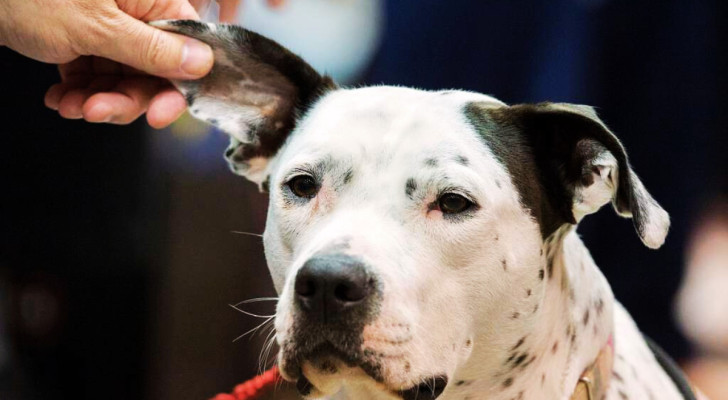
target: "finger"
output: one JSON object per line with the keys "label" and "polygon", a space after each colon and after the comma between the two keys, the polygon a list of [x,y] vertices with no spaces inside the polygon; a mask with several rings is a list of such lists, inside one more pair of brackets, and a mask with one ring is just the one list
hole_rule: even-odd
{"label": "finger", "polygon": [[241,1],[239,0],[218,0],[219,8],[219,21],[229,23],[235,22]]}
{"label": "finger", "polygon": [[44,102],[47,107],[58,111],[61,100],[66,93],[71,90],[86,88],[90,79],[87,75],[75,75],[67,78],[62,82],[51,86],[46,93],[44,98]]}
{"label": "finger", "polygon": [[147,120],[150,126],[156,129],[161,129],[169,125],[179,118],[185,110],[187,105],[183,95],[173,88],[170,87],[159,92],[150,102],[147,112]]}
{"label": "finger", "polygon": [[84,75],[90,73],[92,66],[92,57],[87,56],[83,56],[76,59],[69,63],[59,65],[58,67],[59,73],[62,79],[65,80],[69,77],[75,75]]}
{"label": "finger", "polygon": [[49,108],[57,111],[59,107],[61,100],[66,93],[70,90],[85,86],[86,85],[78,85],[73,83],[67,82],[63,82],[56,84],[52,85],[47,91],[44,97],[44,102],[45,106]]}
{"label": "finger", "polygon": [[283,5],[285,2],[285,0],[267,0],[268,5],[273,8],[277,8],[283,6]]}
{"label": "finger", "polygon": [[177,16],[172,16],[169,18],[188,19],[199,20],[200,17],[196,10],[189,2],[183,1],[179,12]]}
{"label": "finger", "polygon": [[83,89],[74,89],[70,90],[64,94],[59,104],[58,111],[61,116],[68,119],[79,119],[83,117],[83,113],[82,108],[84,103],[94,92],[94,90],[85,88]]}
{"label": "finger", "polygon": [[123,78],[122,76],[118,75],[103,75],[94,78],[89,84],[87,88],[92,90],[95,92],[104,92],[113,90],[119,83]]}
{"label": "finger", "polygon": [[99,75],[119,75],[122,71],[122,65],[117,62],[105,58],[99,57],[92,57],[91,59],[90,68],[93,73]]}
{"label": "finger", "polygon": [[98,45],[90,50],[95,54],[133,67],[153,75],[169,78],[182,79],[197,79],[208,73],[212,66],[213,60],[212,51],[209,46],[197,40],[157,29],[122,13],[117,17],[120,21],[118,29],[119,39]]}
{"label": "finger", "polygon": [[190,0],[191,4],[198,13],[200,16],[204,15],[206,11],[209,4],[210,0]]}
{"label": "finger", "polygon": [[60,83],[51,86],[47,91],[44,98],[44,102],[45,106],[49,108],[57,111],[62,97],[68,90],[68,84]]}
{"label": "finger", "polygon": [[[199,16],[192,5],[186,0],[161,0],[147,1],[143,2],[138,0],[117,0],[116,4],[121,11],[135,18],[145,22],[164,19],[199,19]],[[140,6],[140,3],[144,3],[146,7]]]}
{"label": "finger", "polygon": [[160,80],[149,77],[136,77],[134,78],[126,79],[118,83],[113,92],[104,92],[94,94],[87,99],[83,105],[82,112],[83,118],[90,122],[106,122],[118,124],[128,124],[135,120],[147,110],[150,101],[159,90],[160,84]]}

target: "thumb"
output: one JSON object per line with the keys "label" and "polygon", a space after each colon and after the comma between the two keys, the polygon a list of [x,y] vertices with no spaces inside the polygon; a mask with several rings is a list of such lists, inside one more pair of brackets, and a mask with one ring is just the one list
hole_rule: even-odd
{"label": "thumb", "polygon": [[111,33],[115,38],[106,43],[101,43],[95,54],[122,63],[156,76],[174,79],[197,79],[208,73],[213,66],[213,54],[211,48],[206,44],[191,38],[159,30],[123,13],[119,16],[120,22],[116,27],[119,31]]}

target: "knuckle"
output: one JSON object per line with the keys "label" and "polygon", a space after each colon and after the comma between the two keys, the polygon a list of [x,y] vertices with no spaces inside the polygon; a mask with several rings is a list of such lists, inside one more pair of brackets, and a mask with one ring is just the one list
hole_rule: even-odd
{"label": "knuckle", "polygon": [[138,35],[140,41],[139,45],[143,66],[149,72],[159,71],[162,69],[166,69],[166,66],[170,64],[169,60],[170,56],[170,50],[161,32],[154,30],[151,35]]}

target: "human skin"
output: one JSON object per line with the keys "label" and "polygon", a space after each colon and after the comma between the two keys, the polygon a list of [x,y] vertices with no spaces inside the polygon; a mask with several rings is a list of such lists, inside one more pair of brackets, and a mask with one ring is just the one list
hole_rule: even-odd
{"label": "human skin", "polygon": [[[0,44],[39,61],[58,64],[61,82],[50,87],[45,96],[45,104],[65,118],[120,124],[130,123],[146,112],[148,122],[152,127],[161,128],[176,120],[186,107],[184,97],[170,85],[165,78],[184,79],[197,79],[208,73],[214,60],[210,47],[193,39],[161,31],[150,26],[144,22],[162,19],[199,19],[193,4],[184,0],[2,0],[0,4]],[[240,0],[221,0],[221,20],[233,20]],[[204,2],[195,1],[194,5],[202,6]]]}

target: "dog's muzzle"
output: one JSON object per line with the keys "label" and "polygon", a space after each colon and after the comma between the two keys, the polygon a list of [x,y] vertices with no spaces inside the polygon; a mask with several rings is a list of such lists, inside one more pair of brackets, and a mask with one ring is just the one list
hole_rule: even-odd
{"label": "dog's muzzle", "polygon": [[304,363],[308,362],[320,369],[331,369],[323,366],[332,365],[328,360],[338,359],[350,367],[359,367],[376,380],[380,379],[378,372],[379,368],[376,355],[365,352],[362,347],[364,326],[377,317],[381,296],[378,280],[363,261],[355,257],[341,253],[315,254],[299,269],[295,278],[293,292],[293,312],[294,322],[289,335],[282,347],[284,372],[290,377],[296,379],[301,378],[301,368]]}

